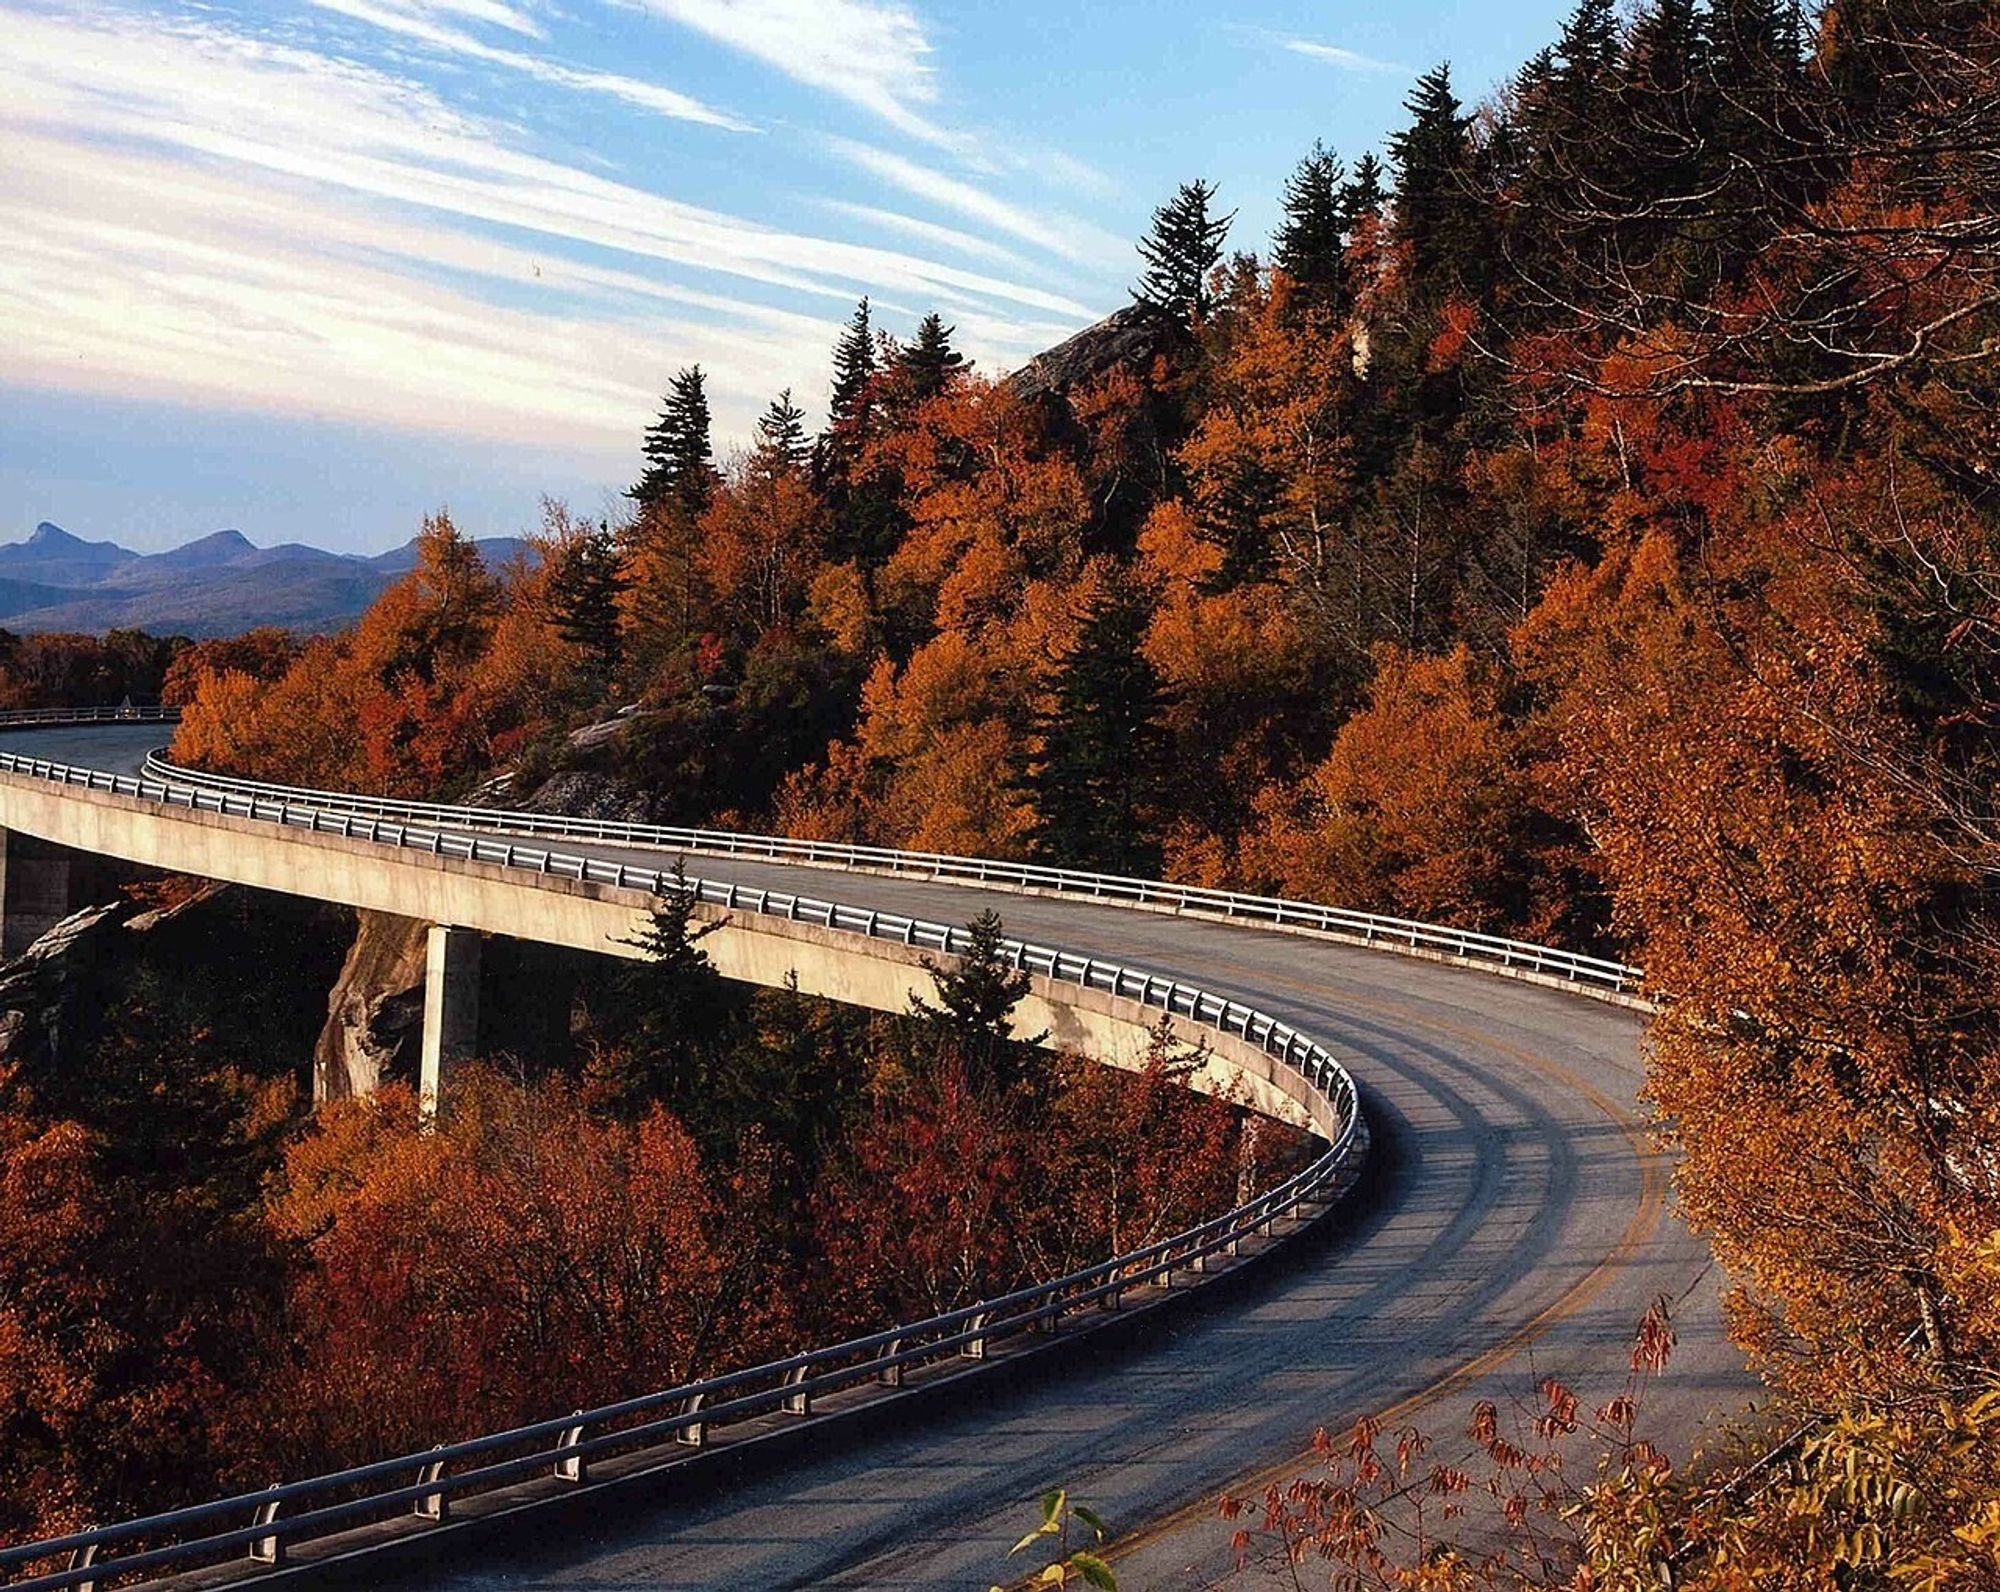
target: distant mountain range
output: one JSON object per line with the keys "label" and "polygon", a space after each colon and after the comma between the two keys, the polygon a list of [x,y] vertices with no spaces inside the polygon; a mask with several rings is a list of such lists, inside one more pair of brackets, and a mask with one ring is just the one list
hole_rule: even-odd
{"label": "distant mountain range", "polygon": [[[108,541],[86,541],[45,520],[23,541],[0,545],[0,627],[20,633],[58,631],[99,632],[118,627],[197,637],[233,634],[263,624],[304,632],[330,631],[353,621],[386,586],[415,566],[415,541],[374,557],[338,554],[297,543],[259,549],[237,530],[222,530],[159,554],[141,554]],[[497,568],[527,547],[521,538],[491,538],[476,543],[490,568]]]}

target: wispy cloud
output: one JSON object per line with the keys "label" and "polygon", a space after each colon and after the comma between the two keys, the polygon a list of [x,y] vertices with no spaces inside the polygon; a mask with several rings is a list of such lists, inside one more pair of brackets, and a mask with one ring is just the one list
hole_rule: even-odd
{"label": "wispy cloud", "polygon": [[1295,54],[1349,71],[1379,74],[1412,75],[1411,69],[1403,65],[1374,57],[1340,46],[1319,41],[1280,35],[1277,40],[1281,47]]}
{"label": "wispy cloud", "polygon": [[[769,392],[819,370],[846,306],[863,290],[914,305],[952,306],[978,359],[1007,362],[1091,317],[1085,305],[1043,287],[1012,253],[979,270],[909,250],[823,237],[694,205],[532,152],[521,129],[464,114],[407,77],[202,21],[169,21],[101,10],[71,15],[0,7],[0,141],[8,150],[8,180],[0,186],[0,336],[14,380],[123,396],[168,396],[303,415],[347,414],[387,425],[604,449],[628,441],[669,369],[695,359],[716,372],[718,422],[740,433]],[[897,230],[935,245],[957,230],[922,223]]]}
{"label": "wispy cloud", "polygon": [[1023,256],[990,240],[954,227],[883,208],[834,198],[821,198],[818,202],[828,211],[892,230],[967,255],[1031,273],[1033,266]]}
{"label": "wispy cloud", "polygon": [[502,0],[405,0],[401,8],[408,11],[453,17],[502,27],[527,36],[539,38],[545,36],[545,30],[540,21],[529,13],[507,4]]}
{"label": "wispy cloud", "polygon": [[[428,14],[435,8],[420,4],[377,3],[373,0],[308,0],[312,4],[427,45],[438,51],[501,66],[552,86],[608,96],[656,114],[736,131],[753,131],[752,125],[676,90],[619,74],[574,68],[517,50],[489,45],[461,29],[442,25]],[[534,26],[533,22],[503,6],[478,4],[478,0],[462,0],[450,8],[526,31]]]}
{"label": "wispy cloud", "polygon": [[941,145],[958,145],[962,140],[933,121],[927,110],[940,97],[931,60],[934,50],[916,13],[893,0],[632,0],[637,4],[763,61],[788,77],[861,106],[905,134]]}
{"label": "wispy cloud", "polygon": [[975,184],[881,148],[850,139],[829,138],[826,145],[848,162],[901,189],[1072,261],[1101,260],[1123,252],[1123,243],[1092,224],[1002,199]]}

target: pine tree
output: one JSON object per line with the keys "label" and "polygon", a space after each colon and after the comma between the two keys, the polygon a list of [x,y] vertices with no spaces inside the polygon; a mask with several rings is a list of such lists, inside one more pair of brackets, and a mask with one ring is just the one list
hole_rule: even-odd
{"label": "pine tree", "polygon": [[829,417],[829,432],[865,427],[871,385],[876,372],[876,350],[871,324],[869,299],[863,296],[833,349],[833,375]]}
{"label": "pine tree", "polygon": [[1212,218],[1210,211],[1217,189],[1200,179],[1180,186],[1173,200],[1155,210],[1151,232],[1137,247],[1147,266],[1133,297],[1188,323],[1205,316],[1210,307],[1209,276],[1223,256],[1223,243],[1235,214]]}
{"label": "pine tree", "polygon": [[920,321],[914,340],[898,353],[895,364],[898,398],[904,404],[913,406],[944,393],[965,366],[964,358],[949,342],[956,328],[945,326],[937,312],[931,312]]}
{"label": "pine tree", "polygon": [[757,423],[757,453],[765,468],[773,475],[803,469],[810,460],[810,448],[806,436],[803,411],[794,403],[791,388],[785,388],[770,404]]}
{"label": "pine tree", "polygon": [[952,965],[925,958],[921,964],[933,980],[938,998],[935,1004],[912,992],[909,1009],[962,1059],[973,1082],[1007,1088],[1031,1074],[1036,1048],[1046,1036],[1012,1038],[1012,1012],[1032,987],[1029,973],[1014,966],[1005,948],[1003,922],[990,908],[966,925],[969,942]]}
{"label": "pine tree", "polygon": [[1318,141],[1286,182],[1283,198],[1284,219],[1275,240],[1274,263],[1317,302],[1335,306],[1344,295],[1344,218],[1341,162]]}
{"label": "pine tree", "polygon": [[711,1086],[730,1012],[729,996],[721,976],[699,942],[722,926],[719,922],[700,923],[695,916],[697,893],[679,870],[643,929],[623,943],[641,954],[618,978],[615,991],[620,1008],[620,1044],[603,1059],[599,1080],[620,1107],[635,1116],[658,1101],[700,1136],[712,1098]]}
{"label": "pine tree", "polygon": [[702,369],[697,365],[683,369],[673,377],[657,420],[645,435],[644,451],[647,467],[640,481],[627,493],[646,510],[668,505],[691,521],[698,518],[712,500],[717,483],[712,450],[710,414]]}
{"label": "pine tree", "polygon": [[1100,594],[1083,614],[1076,643],[1054,673],[1050,707],[1036,718],[1036,750],[1024,781],[1036,811],[1034,838],[1038,851],[1053,862],[1132,873],[1156,870],[1159,850],[1150,835],[1163,796],[1168,746],[1162,718],[1167,699],[1159,675],[1141,650],[1150,614],[1143,592],[1120,579]]}
{"label": "pine tree", "polygon": [[1566,21],[1555,50],[1558,63],[1555,79],[1560,91],[1564,89],[1580,97],[1594,91],[1607,78],[1618,56],[1618,20],[1615,0],[1580,0]]}
{"label": "pine tree", "polygon": [[1340,191],[1339,199],[1342,230],[1349,235],[1364,216],[1379,216],[1386,204],[1387,196],[1381,163],[1372,152],[1364,152],[1357,160],[1351,175]]}
{"label": "pine tree", "polygon": [[833,561],[855,560],[868,570],[882,565],[899,542],[906,525],[899,501],[900,483],[879,464],[869,473],[862,468],[865,445],[875,425],[875,409],[879,384],[877,346],[871,324],[869,301],[863,297],[833,350],[833,378],[828,425],[817,441],[814,456],[814,484],[831,510],[832,525],[826,551]]}
{"label": "pine tree", "polygon": [[1435,301],[1457,291],[1475,290],[1485,277],[1483,235],[1471,177],[1470,117],[1464,114],[1450,83],[1449,64],[1442,64],[1421,76],[1404,106],[1413,116],[1412,125],[1391,140],[1391,158],[1397,172],[1395,228],[1397,237],[1409,247],[1417,297]]}
{"label": "pine tree", "polygon": [[559,635],[584,652],[595,680],[606,683],[616,675],[622,648],[618,599],[623,586],[618,549],[608,524],[601,522],[597,529],[583,532],[560,549],[550,574],[546,593],[550,619]]}
{"label": "pine tree", "polygon": [[[1649,112],[1660,99],[1677,100],[1687,92],[1690,82],[1704,73],[1706,41],[1696,0],[1656,0],[1635,17],[1625,53],[1623,74],[1626,95],[1645,104]],[[1686,123],[1678,116],[1666,124],[1679,131]]]}

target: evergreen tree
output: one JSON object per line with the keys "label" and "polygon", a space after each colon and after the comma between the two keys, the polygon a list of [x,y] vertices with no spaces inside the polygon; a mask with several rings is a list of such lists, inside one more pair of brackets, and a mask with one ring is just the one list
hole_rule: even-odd
{"label": "evergreen tree", "polygon": [[937,1003],[911,993],[910,1010],[964,1061],[973,1082],[1008,1087],[1028,1076],[1033,1069],[1036,1047],[1046,1035],[1020,1039],[1012,1038],[1012,1012],[1032,986],[1028,972],[1015,968],[1005,947],[1003,922],[990,908],[966,925],[970,942],[953,966],[926,957],[921,964],[936,985]]}
{"label": "evergreen tree", "polygon": [[598,528],[577,536],[559,550],[546,587],[550,618],[559,635],[584,652],[595,680],[606,682],[615,676],[621,655],[621,636],[618,597],[624,585],[617,546],[608,524],[601,522]]}
{"label": "evergreen tree", "polygon": [[727,987],[700,943],[722,925],[718,922],[699,923],[695,916],[697,893],[677,866],[674,883],[664,891],[646,926],[630,939],[619,941],[641,952],[641,959],[626,966],[613,988],[619,1008],[619,1043],[602,1061],[598,1081],[620,1108],[636,1116],[654,1101],[663,1104],[699,1137],[709,1124],[715,1076],[733,1011]]}
{"label": "evergreen tree", "polygon": [[1558,89],[1580,102],[1594,92],[1608,77],[1618,57],[1618,21],[1615,0],[1580,0],[1566,22],[1555,49],[1557,64],[1555,79]]}
{"label": "evergreen tree", "polygon": [[1158,866],[1158,847],[1151,837],[1165,787],[1168,747],[1163,722],[1165,694],[1160,677],[1141,649],[1150,615],[1143,592],[1121,579],[1098,596],[1082,616],[1077,642],[1055,671],[1049,709],[1036,718],[1037,747],[1024,782],[1036,810],[1034,838],[1038,851],[1053,862],[1130,873],[1150,873]]}
{"label": "evergreen tree", "polygon": [[[1647,103],[1684,96],[1691,81],[1704,72],[1706,41],[1696,0],[1655,0],[1636,15],[1625,50],[1622,74],[1626,96]],[[1668,124],[1678,131],[1686,123],[1678,117]]]}
{"label": "evergreen tree", "polygon": [[1274,263],[1317,302],[1336,306],[1344,294],[1344,220],[1341,162],[1318,141],[1286,182],[1283,198],[1284,218],[1275,240]]}
{"label": "evergreen tree", "polygon": [[683,369],[673,377],[658,418],[646,434],[644,445],[646,468],[641,480],[627,493],[646,510],[666,506],[679,511],[690,521],[699,517],[711,501],[718,482],[713,462],[710,413],[702,369],[697,365]]}
{"label": "evergreen tree", "polygon": [[766,469],[773,475],[803,469],[810,460],[810,448],[806,436],[803,411],[794,403],[791,388],[785,388],[770,404],[757,423],[757,452]]}
{"label": "evergreen tree", "polygon": [[900,481],[882,467],[867,475],[861,469],[864,445],[874,425],[878,369],[877,346],[871,324],[869,301],[863,297],[833,350],[833,378],[828,425],[814,449],[814,483],[830,508],[833,522],[826,550],[833,560],[853,559],[870,571],[887,561],[907,527],[900,503]]}
{"label": "evergreen tree", "polygon": [[1151,233],[1137,245],[1147,267],[1133,296],[1187,323],[1205,316],[1210,308],[1209,276],[1223,256],[1223,242],[1235,214],[1213,218],[1210,213],[1217,189],[1200,179],[1181,185],[1173,199],[1155,210]]}
{"label": "evergreen tree", "polygon": [[1352,173],[1340,190],[1339,199],[1342,231],[1350,235],[1362,216],[1379,216],[1386,204],[1387,196],[1381,163],[1372,152],[1364,152],[1357,160]]}
{"label": "evergreen tree", "polygon": [[865,425],[870,387],[876,372],[876,353],[868,298],[863,297],[833,349],[833,375],[829,417],[829,431],[860,428]]}
{"label": "evergreen tree", "polygon": [[944,393],[965,366],[964,358],[950,343],[955,327],[947,327],[935,311],[921,319],[914,340],[898,353],[895,364],[899,400],[912,406]]}
{"label": "evergreen tree", "polygon": [[1473,194],[1470,124],[1451,86],[1448,64],[1441,64],[1421,76],[1405,104],[1413,123],[1391,141],[1391,158],[1397,171],[1395,235],[1410,248],[1417,297],[1434,302],[1455,291],[1475,290],[1484,279],[1485,253],[1478,207]]}

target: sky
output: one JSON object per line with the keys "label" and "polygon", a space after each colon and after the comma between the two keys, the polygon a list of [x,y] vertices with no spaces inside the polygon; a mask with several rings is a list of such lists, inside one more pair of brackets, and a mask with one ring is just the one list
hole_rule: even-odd
{"label": "sky", "polygon": [[1285,175],[1317,138],[1346,158],[1386,145],[1416,72],[1447,58],[1463,98],[1478,100],[1554,35],[1560,0],[1257,0],[1238,6],[1164,0],[393,0],[0,0],[0,541],[24,536],[42,519],[148,551],[231,526],[261,545],[294,540],[363,553],[403,543],[438,506],[474,535],[511,535],[536,523],[545,494],[587,514],[610,512],[637,471],[637,442],[674,370],[702,365],[725,453],[780,388],[823,413],[831,342],[863,293],[892,334],[936,308],[981,369],[1002,372],[1126,302],[1151,209],[1191,176],[1219,183],[1237,247],[1265,248]]}

